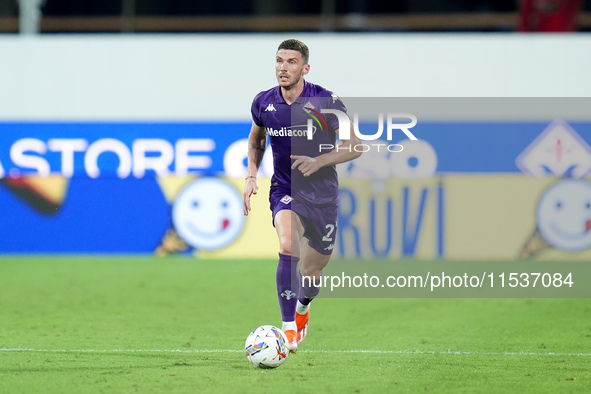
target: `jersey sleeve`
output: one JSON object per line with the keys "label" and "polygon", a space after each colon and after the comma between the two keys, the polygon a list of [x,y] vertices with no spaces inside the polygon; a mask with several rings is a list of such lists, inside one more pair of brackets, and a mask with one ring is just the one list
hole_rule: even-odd
{"label": "jersey sleeve", "polygon": [[[328,91],[332,95],[325,100],[329,100],[329,105],[331,109],[338,110],[342,112],[347,113],[347,108],[339,97],[335,93]],[[339,123],[338,119],[335,115],[331,115],[328,120],[329,123],[332,130],[339,130]]]}
{"label": "jersey sleeve", "polygon": [[262,127],[263,127],[263,123],[260,116],[260,109],[261,107],[259,101],[261,94],[258,94],[253,100],[251,107],[251,113],[253,121],[257,126]]}

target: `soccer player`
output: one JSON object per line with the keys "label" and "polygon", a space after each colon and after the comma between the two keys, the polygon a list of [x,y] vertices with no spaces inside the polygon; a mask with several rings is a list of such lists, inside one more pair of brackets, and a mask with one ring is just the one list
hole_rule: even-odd
{"label": "soccer player", "polygon": [[[335,165],[358,157],[360,153],[355,151],[354,146],[360,142],[353,132],[351,121],[346,122],[352,136],[335,150],[339,124],[336,114],[322,114],[321,109],[339,110],[346,114],[346,108],[336,95],[322,87],[305,81],[304,76],[310,71],[308,47],[300,40],[290,39],[280,43],[276,54],[275,69],[278,85],[260,93],[254,98],[251,109],[253,121],[249,136],[248,167],[244,191],[244,215],[251,211],[250,197],[258,191],[256,176],[264,154],[268,134],[272,148],[274,172],[271,180],[270,203],[274,225],[279,239],[279,261],[276,274],[277,291],[283,323],[282,329],[286,334],[290,351],[295,352],[307,333],[310,303],[319,294],[319,287],[313,285],[320,282],[323,268],[327,265],[333,249],[336,232],[338,207],[338,181]],[[317,120],[311,137],[307,132],[309,119]],[[314,279],[299,283],[302,275]]]}

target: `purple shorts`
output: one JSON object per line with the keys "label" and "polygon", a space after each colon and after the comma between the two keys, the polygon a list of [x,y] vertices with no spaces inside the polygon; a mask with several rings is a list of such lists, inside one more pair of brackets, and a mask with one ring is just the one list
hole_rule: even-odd
{"label": "purple shorts", "polygon": [[332,254],[336,237],[338,210],[338,205],[335,203],[334,205],[314,206],[301,201],[297,201],[288,194],[279,190],[271,190],[270,197],[270,207],[274,220],[276,213],[284,209],[291,210],[299,215],[304,228],[304,235],[309,241],[309,245],[318,252],[324,255],[328,255]]}

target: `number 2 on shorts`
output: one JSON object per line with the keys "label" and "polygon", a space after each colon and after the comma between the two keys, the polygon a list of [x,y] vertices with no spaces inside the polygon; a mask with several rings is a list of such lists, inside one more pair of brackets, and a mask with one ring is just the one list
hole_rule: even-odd
{"label": "number 2 on shorts", "polygon": [[333,240],[333,238],[331,236],[335,228],[336,227],[332,224],[328,224],[324,227],[328,230],[327,233],[322,239],[323,242],[332,242]]}

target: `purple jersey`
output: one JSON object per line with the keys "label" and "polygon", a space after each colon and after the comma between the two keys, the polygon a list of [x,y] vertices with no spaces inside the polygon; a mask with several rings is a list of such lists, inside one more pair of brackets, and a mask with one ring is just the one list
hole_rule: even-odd
{"label": "purple jersey", "polygon": [[[330,114],[320,114],[321,109],[335,109],[346,113],[346,108],[339,98],[333,93],[320,86],[304,81],[304,89],[299,98],[290,106],[284,100],[279,86],[260,93],[254,98],[251,109],[253,120],[257,126],[264,127],[269,138],[273,153],[274,173],[272,179],[272,188],[279,188],[294,198],[303,200],[311,205],[321,205],[335,203],[338,199],[338,180],[335,166],[328,166],[320,168],[317,172],[306,178],[299,170],[291,170],[292,160],[289,155],[300,155],[315,157],[330,151],[325,148],[320,152],[320,144],[335,146],[336,135],[335,131],[339,128],[337,116]],[[307,136],[308,120],[312,120],[313,139],[309,140]]]}

